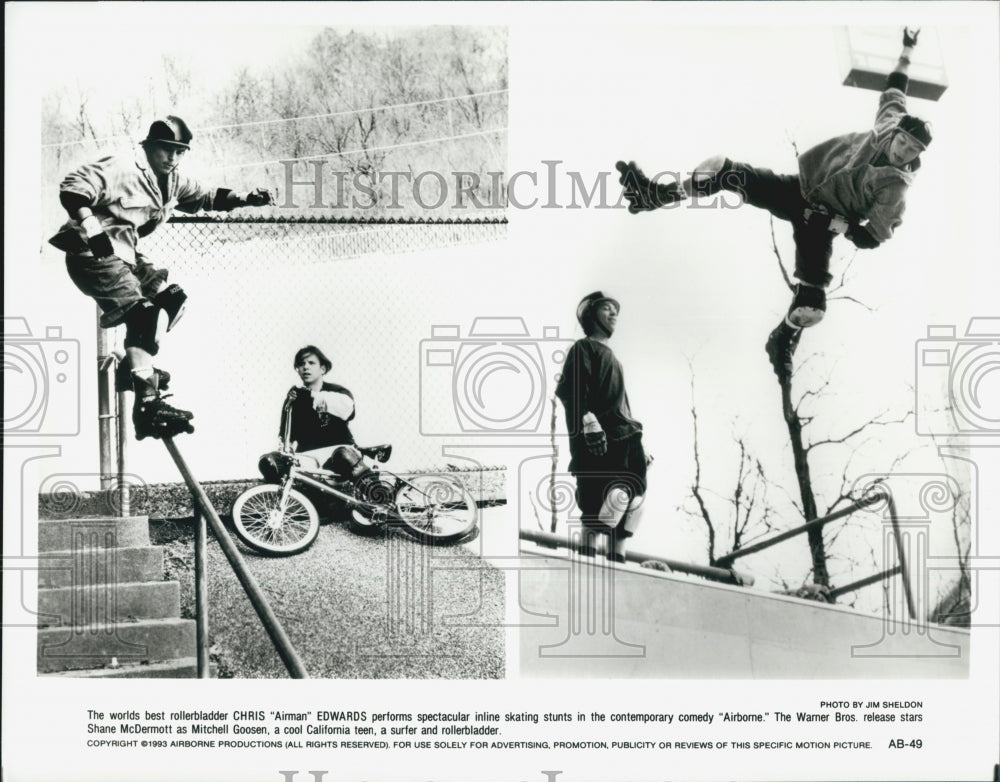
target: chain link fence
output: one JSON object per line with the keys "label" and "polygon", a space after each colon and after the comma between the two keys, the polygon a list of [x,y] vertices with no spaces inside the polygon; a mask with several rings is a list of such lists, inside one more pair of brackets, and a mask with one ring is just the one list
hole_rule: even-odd
{"label": "chain link fence", "polygon": [[[316,345],[330,357],[334,367],[325,379],[351,389],[357,404],[352,430],[359,443],[392,442],[394,447],[392,470],[433,469],[455,461],[443,457],[441,443],[420,433],[420,405],[453,406],[448,389],[435,387],[442,399],[428,400],[420,378],[421,342],[473,281],[468,264],[480,258],[493,265],[507,235],[507,220],[501,213],[481,218],[405,220],[293,218],[239,219],[231,215],[174,218],[141,242],[141,250],[153,264],[170,270],[170,281],[179,283],[190,296],[184,320],[166,337],[156,363],[172,373],[173,404],[194,411],[196,432],[185,445],[197,475],[204,479],[233,479],[255,475],[257,456],[277,446],[280,409],[288,388],[299,382],[293,368],[293,354],[306,344]],[[148,450],[137,448],[129,463],[145,474],[149,471],[135,460],[149,459]]]}

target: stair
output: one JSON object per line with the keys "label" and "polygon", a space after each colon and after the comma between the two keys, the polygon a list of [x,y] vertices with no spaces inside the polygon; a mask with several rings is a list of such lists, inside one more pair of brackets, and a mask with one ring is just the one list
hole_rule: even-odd
{"label": "stair", "polygon": [[180,618],[180,584],[164,581],[163,550],[150,544],[148,517],[117,518],[105,517],[39,520],[38,631],[37,671],[42,676],[164,678],[197,677],[195,621]]}

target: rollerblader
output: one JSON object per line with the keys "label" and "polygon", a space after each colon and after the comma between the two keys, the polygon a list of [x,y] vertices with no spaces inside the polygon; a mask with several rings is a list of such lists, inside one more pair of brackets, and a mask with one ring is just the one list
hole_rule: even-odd
{"label": "rollerblader", "polygon": [[698,164],[691,177],[682,182],[659,183],[646,177],[633,163],[617,163],[630,213],[649,211],[699,195],[711,195],[725,189],[740,194],[744,201],[792,223],[796,251],[794,275],[798,281],[788,313],[768,337],[765,350],[782,385],[790,378],[793,367],[792,358],[804,328],[814,326],[823,319],[826,307],[825,290],[832,278],[828,271],[834,235],[842,234],[861,250],[873,249],[890,239],[902,220],[906,192],[920,166],[920,155],[933,139],[928,123],[906,112],[909,62],[920,31],[905,30],[902,52],[881,96],[873,130],[834,137],[800,154],[798,175],[783,175],[718,156]]}
{"label": "rollerblader", "polygon": [[586,336],[569,349],[555,393],[564,406],[570,439],[570,470],[577,482],[576,496],[584,530],[583,554],[594,555],[596,535],[608,535],[607,558],[624,563],[626,542],[638,529],[646,486],[647,457],[642,446],[642,424],[632,417],[621,365],[608,344],[614,332],[620,307],[617,300],[598,291],[585,296],[577,307],[577,318]]}
{"label": "rollerblader", "polygon": [[180,161],[189,149],[193,134],[181,118],[171,115],[153,122],[135,154],[110,156],[85,165],[68,175],[60,185],[60,200],[70,219],[49,242],[66,253],[67,272],[76,286],[86,295],[95,299],[102,312],[100,326],[106,329],[125,324],[125,356],[116,373],[117,390],[134,390],[133,422],[137,439],[160,438],[193,431],[192,414],[167,404],[164,393],[170,375],[153,367],[151,358],[158,353],[162,334],[174,328],[184,313],[187,297],[180,285],[167,283],[168,271],[157,268],[138,250],[137,243],[169,218],[173,209],[193,213],[203,210],[225,211],[244,206],[263,206],[273,202],[271,194],[262,188],[240,196],[225,188],[211,190],[177,172]]}

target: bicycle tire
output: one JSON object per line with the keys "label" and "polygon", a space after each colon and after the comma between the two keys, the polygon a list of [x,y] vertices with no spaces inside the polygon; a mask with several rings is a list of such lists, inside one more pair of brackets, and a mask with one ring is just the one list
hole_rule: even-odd
{"label": "bicycle tire", "polygon": [[299,491],[291,488],[284,513],[278,518],[278,505],[282,492],[282,487],[274,484],[262,484],[249,489],[237,497],[232,506],[232,517],[237,538],[248,547],[261,553],[272,555],[290,555],[299,553],[309,548],[317,538],[320,526],[318,514],[312,502]]}
{"label": "bicycle tire", "polygon": [[[391,523],[403,528],[407,534],[428,545],[444,545],[453,544],[473,537],[478,528],[478,507],[472,495],[461,481],[450,476],[438,474],[415,475],[398,485],[394,500],[396,512]],[[432,505],[426,504],[429,498]]]}

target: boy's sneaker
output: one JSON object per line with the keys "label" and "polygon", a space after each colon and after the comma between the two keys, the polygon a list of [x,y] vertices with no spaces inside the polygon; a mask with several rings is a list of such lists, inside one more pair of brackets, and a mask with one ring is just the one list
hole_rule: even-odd
{"label": "boy's sneaker", "polygon": [[785,383],[791,376],[793,369],[793,357],[801,336],[802,329],[791,327],[783,320],[769,335],[765,348],[774,371],[780,382]]}
{"label": "boy's sneaker", "polygon": [[137,441],[150,436],[156,438],[170,437],[182,433],[193,433],[194,429],[190,422],[193,417],[192,413],[177,409],[168,404],[160,397],[155,397],[142,400],[137,399],[133,411],[133,424]]}

